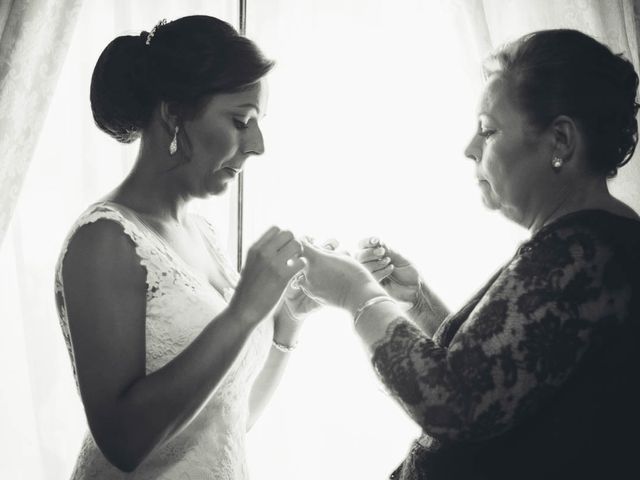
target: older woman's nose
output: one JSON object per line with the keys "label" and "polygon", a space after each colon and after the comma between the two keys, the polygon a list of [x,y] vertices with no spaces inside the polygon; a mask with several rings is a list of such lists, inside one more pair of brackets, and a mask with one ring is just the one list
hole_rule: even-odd
{"label": "older woman's nose", "polygon": [[474,134],[464,151],[464,156],[476,162],[477,162],[481,159],[482,151],[479,142],[479,135]]}

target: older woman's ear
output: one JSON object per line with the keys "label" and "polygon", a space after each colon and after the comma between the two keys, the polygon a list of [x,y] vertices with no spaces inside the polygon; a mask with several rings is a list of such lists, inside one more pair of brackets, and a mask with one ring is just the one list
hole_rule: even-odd
{"label": "older woman's ear", "polygon": [[575,122],[571,117],[564,115],[560,115],[552,121],[550,128],[552,134],[553,148],[553,156],[564,160],[565,162],[571,160],[581,140],[581,133]]}

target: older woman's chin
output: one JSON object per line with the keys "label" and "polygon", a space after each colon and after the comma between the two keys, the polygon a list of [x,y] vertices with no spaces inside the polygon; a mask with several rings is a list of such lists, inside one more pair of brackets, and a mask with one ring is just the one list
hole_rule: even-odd
{"label": "older woman's chin", "polygon": [[498,210],[501,208],[501,204],[495,196],[488,192],[484,191],[482,194],[482,201],[485,206],[486,207],[491,210]]}
{"label": "older woman's chin", "polygon": [[492,200],[483,199],[483,203],[485,206],[486,207],[491,210],[500,210],[501,206],[496,202]]}

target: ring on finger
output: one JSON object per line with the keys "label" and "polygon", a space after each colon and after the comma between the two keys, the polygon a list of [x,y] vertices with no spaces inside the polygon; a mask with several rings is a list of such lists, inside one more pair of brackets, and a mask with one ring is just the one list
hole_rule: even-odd
{"label": "ring on finger", "polygon": [[291,283],[291,288],[292,288],[296,290],[302,289],[301,288],[300,282],[305,278],[304,272],[301,272],[295,276],[294,277]]}

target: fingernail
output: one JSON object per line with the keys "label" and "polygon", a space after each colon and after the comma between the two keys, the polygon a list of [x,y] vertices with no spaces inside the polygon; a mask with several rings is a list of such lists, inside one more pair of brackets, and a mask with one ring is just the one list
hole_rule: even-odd
{"label": "fingernail", "polygon": [[379,238],[374,236],[372,236],[371,238],[370,236],[369,242],[371,246],[377,246],[379,242]]}
{"label": "fingernail", "polygon": [[386,265],[386,264],[390,263],[391,260],[390,257],[386,257],[381,260],[382,262],[382,263]]}
{"label": "fingernail", "polygon": [[323,244],[323,247],[327,249],[334,250],[337,243],[337,241],[331,240],[329,240]]}
{"label": "fingernail", "polygon": [[381,247],[379,247],[373,250],[374,255],[378,256],[382,256],[385,252],[385,249]]}

